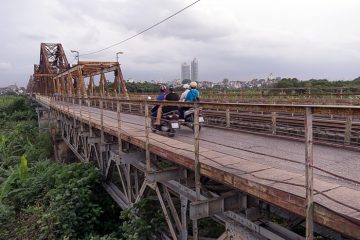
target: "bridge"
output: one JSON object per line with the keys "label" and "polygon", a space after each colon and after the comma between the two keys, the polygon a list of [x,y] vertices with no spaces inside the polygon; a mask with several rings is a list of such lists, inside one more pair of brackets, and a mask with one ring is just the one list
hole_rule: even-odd
{"label": "bridge", "polygon": [[[360,106],[319,105],[201,102],[197,103],[161,102],[133,97],[127,92],[119,62],[80,62],[74,66],[69,66],[60,44],[41,44],[40,65],[35,66],[33,77],[29,80],[28,93],[38,105],[39,119],[44,118],[48,120],[48,126],[54,138],[56,131],[81,162],[94,162],[103,175],[103,186],[121,208],[128,208],[143,198],[155,195],[160,202],[169,230],[163,235],[163,239],[201,239],[198,222],[201,218],[212,218],[224,225],[225,232],[217,239],[305,239],[292,230],[298,225],[306,230],[306,239],[314,239],[314,232],[335,239],[360,239],[360,166],[358,154],[358,131]],[[199,114],[200,109],[205,112],[206,124],[199,132],[199,123],[195,117],[195,131],[181,128],[174,138],[151,132],[149,110],[153,104],[195,107],[195,115]],[[110,85],[106,79],[113,72],[114,81]],[[292,133],[280,135],[280,131]],[[284,219],[281,225],[276,219]]]}

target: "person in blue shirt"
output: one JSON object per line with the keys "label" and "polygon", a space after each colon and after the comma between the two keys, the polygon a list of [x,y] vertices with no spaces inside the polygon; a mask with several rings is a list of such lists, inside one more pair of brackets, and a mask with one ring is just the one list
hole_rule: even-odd
{"label": "person in blue shirt", "polygon": [[[197,89],[197,83],[195,82],[191,82],[190,85],[190,90],[187,94],[185,98],[185,102],[194,102],[199,101],[200,92]],[[181,107],[179,111],[180,111],[180,119],[184,119],[184,112],[191,108],[189,107]]]}
{"label": "person in blue shirt", "polygon": [[196,88],[197,88],[197,83],[195,82],[191,82],[190,85],[190,90],[187,94],[185,100],[185,102],[192,102],[199,101],[199,97],[200,93],[199,92]]}
{"label": "person in blue shirt", "polygon": [[[157,101],[164,101],[165,99],[166,94],[167,96],[167,87],[165,85],[161,85],[163,86],[160,86],[160,92],[158,96],[156,98]],[[157,115],[157,111],[159,107],[159,105],[155,105],[151,110],[151,115],[152,117],[156,117]]]}

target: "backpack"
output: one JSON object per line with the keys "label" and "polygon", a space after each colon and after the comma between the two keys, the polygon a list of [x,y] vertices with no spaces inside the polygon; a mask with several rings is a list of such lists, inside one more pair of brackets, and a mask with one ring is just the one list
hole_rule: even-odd
{"label": "backpack", "polygon": [[194,102],[199,100],[197,92],[197,90],[193,89],[189,91],[185,99],[186,102]]}

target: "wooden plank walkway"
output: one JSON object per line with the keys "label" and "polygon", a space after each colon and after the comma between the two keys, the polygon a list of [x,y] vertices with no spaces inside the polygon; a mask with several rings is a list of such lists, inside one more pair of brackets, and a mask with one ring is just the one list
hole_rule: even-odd
{"label": "wooden plank walkway", "polygon": [[[283,169],[249,160],[248,154],[244,152],[245,158],[241,155],[235,156],[204,147],[200,147],[200,152],[201,174],[209,177],[219,182],[259,198],[270,203],[283,208],[299,215],[304,216],[305,212],[305,190],[303,186],[305,182],[304,174]],[[360,191],[355,188],[351,188],[341,183],[336,183],[318,178],[315,174],[314,179],[315,199],[314,221],[348,235],[360,239]],[[194,146],[189,143],[169,138],[158,134],[150,133],[150,151],[155,154],[190,169],[194,170]],[[85,123],[91,122],[92,126],[100,128],[100,110],[95,108],[90,108],[91,113],[89,118],[88,108],[82,105],[81,112],[79,106],[70,105],[66,105],[58,103],[52,107],[66,114],[75,115],[77,119]],[[130,122],[124,120],[121,124],[122,139],[138,146],[144,149],[145,143],[145,139],[144,126],[135,122],[131,122],[131,119],[126,119]],[[104,111],[104,131],[117,137],[118,126],[117,125],[116,112]],[[40,101],[49,106],[49,99],[41,97]]]}

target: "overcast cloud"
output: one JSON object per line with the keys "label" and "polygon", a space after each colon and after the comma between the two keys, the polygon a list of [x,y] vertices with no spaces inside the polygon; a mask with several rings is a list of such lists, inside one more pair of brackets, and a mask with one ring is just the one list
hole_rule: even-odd
{"label": "overcast cloud", "polygon": [[[274,76],[295,77],[302,79],[316,78],[341,79],[347,80],[360,76],[360,29],[358,25],[360,21],[360,1],[356,0],[246,0],[202,0],[194,6],[154,29],[132,40],[107,51],[80,59],[111,61],[115,60],[115,53],[119,51],[125,52],[120,58],[125,78],[132,78],[138,80],[169,80],[180,78],[180,63],[190,62],[194,57],[198,58],[200,80],[221,81],[224,77],[233,80],[250,80],[254,78],[265,78],[272,72]],[[0,87],[15,83],[24,87],[33,71],[33,64],[39,62],[40,42],[58,42],[63,44],[69,61],[73,62],[74,56],[70,53],[70,49],[78,50],[82,54],[103,48],[128,37],[190,4],[193,0],[50,0],[14,0],[3,2],[0,9]]]}

